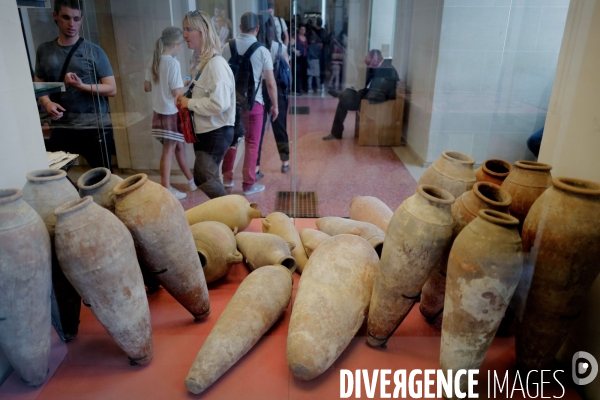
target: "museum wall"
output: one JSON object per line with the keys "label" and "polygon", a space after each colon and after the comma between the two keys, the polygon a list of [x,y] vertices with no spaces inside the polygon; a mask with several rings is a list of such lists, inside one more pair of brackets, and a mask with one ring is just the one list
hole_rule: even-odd
{"label": "museum wall", "polygon": [[[12,57],[3,57],[3,61],[0,65],[0,140],[2,144],[0,148],[0,188],[22,188],[26,180],[25,176],[29,171],[48,167],[47,163],[34,93],[29,71],[27,55],[24,42],[22,36],[13,34],[21,31],[16,2],[0,2],[0,34],[5,38],[14,39],[0,41],[0,54],[10,54]],[[6,378],[12,369],[0,349],[0,384]]]}
{"label": "museum wall", "polygon": [[[415,6],[413,14],[413,30],[411,36],[411,57],[408,82],[412,96],[407,139],[410,146],[425,164],[436,160],[444,149],[452,149],[471,154],[479,163],[489,158],[500,158],[513,162],[520,159],[534,159],[524,144],[531,134],[543,127],[568,8],[569,0],[522,0],[516,1],[488,0],[475,3],[468,0],[448,0],[439,2],[429,1]],[[413,70],[419,65],[431,65],[431,69]]]}
{"label": "museum wall", "polygon": [[11,56],[3,57],[0,69],[0,140],[2,144],[0,148],[0,188],[22,188],[26,180],[26,173],[32,170],[43,168],[47,168],[47,162],[38,112],[23,37],[15,32],[20,33],[21,29],[16,3],[11,1],[0,2],[0,32],[4,38],[12,39],[0,41],[0,54]]}

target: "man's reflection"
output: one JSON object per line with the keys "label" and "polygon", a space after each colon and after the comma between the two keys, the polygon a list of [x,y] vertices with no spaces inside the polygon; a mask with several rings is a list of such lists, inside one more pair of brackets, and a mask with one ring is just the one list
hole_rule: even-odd
{"label": "man's reflection", "polygon": [[82,155],[93,168],[103,166],[110,169],[110,155],[114,153],[114,146],[112,126],[109,114],[109,105],[106,97],[114,97],[117,91],[114,75],[106,54],[99,46],[80,37],[79,33],[83,20],[79,0],[55,0],[53,16],[58,28],[59,34],[58,39],[43,43],[37,49],[35,76],[35,82],[65,82],[66,92],[40,97],[40,101],[52,119],[50,139],[46,143],[46,150],[51,151],[65,151]]}
{"label": "man's reflection", "polygon": [[[399,79],[397,72],[390,60],[385,60],[379,50],[375,49],[369,52],[365,59],[368,68],[367,72],[366,87],[358,91],[350,88],[343,91],[339,95],[339,100],[330,134],[322,138],[323,140],[342,139],[344,124],[348,111],[359,111],[361,99],[367,98],[371,103],[379,103],[396,98],[396,85]],[[329,93],[332,94],[337,96],[337,93]]]}

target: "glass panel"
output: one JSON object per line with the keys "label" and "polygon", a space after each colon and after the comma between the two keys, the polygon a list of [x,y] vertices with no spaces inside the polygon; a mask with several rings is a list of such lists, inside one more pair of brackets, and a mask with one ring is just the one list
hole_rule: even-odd
{"label": "glass panel", "polygon": [[[111,63],[101,47],[100,32],[94,3],[87,4],[82,1],[71,1],[58,4],[56,13],[49,7],[31,7],[19,9],[27,49],[34,80],[41,83],[36,84],[36,96],[39,100],[40,112],[47,150],[52,151],[65,151],[82,155],[89,165],[97,167],[110,165],[110,155],[114,153],[114,144],[111,121],[108,113],[109,107],[108,99],[116,89]],[[72,54],[67,64],[67,59],[72,50]],[[64,77],[60,75],[64,69]],[[82,41],[78,45],[79,37]]]}
{"label": "glass panel", "polygon": [[[319,1],[299,0],[296,4],[294,28],[308,25],[307,42],[319,37],[308,18],[326,9],[324,28],[327,38],[318,52],[321,83],[311,78],[309,65],[315,65],[314,56],[295,57],[295,87],[297,94],[291,102],[309,114],[295,114],[297,157],[298,191],[314,190],[318,194],[320,215],[348,216],[350,200],[359,195],[369,195],[381,199],[393,210],[415,190],[416,183],[425,167],[440,157],[443,150],[455,150],[472,156],[478,165],[488,158],[500,158],[510,162],[536,159],[527,146],[528,137],[543,128],[557,62],[569,2],[565,0],[551,3],[491,1],[478,5],[468,1],[363,1],[343,0]],[[394,82],[393,69],[400,80]],[[322,84],[315,92],[314,84]]]}

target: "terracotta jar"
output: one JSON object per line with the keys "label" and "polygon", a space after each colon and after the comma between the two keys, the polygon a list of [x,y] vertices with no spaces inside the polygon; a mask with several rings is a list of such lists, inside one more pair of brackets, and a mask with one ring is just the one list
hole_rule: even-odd
{"label": "terracotta jar", "polygon": [[[521,276],[523,265],[523,257],[517,219],[507,214],[491,210],[481,210],[478,217],[466,226],[455,239],[450,254],[447,275],[446,296],[441,339],[440,362],[442,371],[468,369],[479,369],[503,317]],[[466,375],[460,381],[461,391],[465,391],[467,384]]]}
{"label": "terracotta jar", "polygon": [[12,366],[26,384],[30,386],[37,386],[43,383],[47,376],[51,342],[51,248],[49,235],[42,219],[22,198],[21,190],[16,189],[0,189],[0,346]]}
{"label": "terracotta jar", "polygon": [[491,182],[500,186],[512,170],[512,166],[509,162],[499,159],[490,159],[483,162],[481,166],[475,170],[475,177],[478,182]]}
{"label": "terracotta jar", "polygon": [[266,266],[252,272],[249,276],[244,279],[227,305],[200,349],[185,380],[185,385],[188,390],[195,394],[201,393],[220,377],[251,349],[282,315],[288,307],[291,299],[293,280],[289,271],[281,266]]}
{"label": "terracotta jar", "polygon": [[249,232],[240,232],[235,237],[238,249],[242,254],[248,267],[253,271],[267,265],[281,265],[294,272],[296,268],[296,263],[291,254],[291,250],[295,247],[292,242],[287,242],[282,238],[274,234]]}
{"label": "terracotta jar", "polygon": [[287,363],[293,375],[300,380],[309,380],[318,376],[331,366],[349,344],[365,320],[371,296],[376,271],[379,259],[371,244],[357,235],[339,234],[322,243],[311,256],[300,279],[290,321],[287,342]]}
{"label": "terracotta jar", "polygon": [[552,167],[546,164],[530,161],[517,161],[514,168],[502,184],[501,187],[511,195],[513,200],[510,209],[510,214],[516,217],[522,225],[531,207],[536,200],[551,184],[552,177],[550,171]]}
{"label": "terracotta jar", "polygon": [[317,219],[316,224],[319,230],[333,236],[341,234],[351,234],[360,236],[369,242],[380,256],[382,250],[385,234],[380,228],[368,222],[356,221],[339,217],[325,217]]}
{"label": "terracotta jar", "polygon": [[384,202],[375,197],[369,196],[358,196],[353,199],[350,204],[350,210],[349,215],[350,219],[360,221],[371,223],[380,228],[385,233],[387,230],[388,225],[394,213]]}
{"label": "terracotta jar", "polygon": [[326,240],[330,238],[331,236],[325,233],[315,229],[305,228],[300,231],[299,234],[304,248],[308,257],[312,256],[311,255],[318,246]]}
{"label": "terracotta jar", "polygon": [[284,239],[286,242],[293,243],[294,246],[291,250],[291,254],[296,263],[296,270],[301,274],[308,260],[308,257],[302,243],[298,232],[293,222],[286,214],[279,212],[273,212],[265,217],[262,222],[262,230],[263,232],[277,235]]}
{"label": "terracotta jar", "polygon": [[112,174],[110,170],[106,168],[96,168],[88,171],[79,178],[77,184],[79,188],[79,193],[82,198],[86,196],[92,196],[94,202],[114,213],[115,203],[115,196],[112,191],[114,187],[123,180],[123,179],[116,175]]}
{"label": "terracotta jar", "polygon": [[243,261],[243,256],[237,249],[236,239],[230,228],[220,222],[212,221],[207,221],[191,225],[191,230],[197,252],[201,262],[207,284],[213,282],[226,275],[233,264],[239,263]]}
{"label": "terracotta jar", "polygon": [[367,343],[373,346],[384,346],[418,299],[422,287],[433,268],[437,265],[445,249],[449,246],[453,227],[453,220],[450,208],[455,199],[449,192],[429,185],[417,186],[417,193],[405,200],[395,212],[389,225],[373,290],[369,314]]}
{"label": "terracotta jar", "polygon": [[571,178],[560,177],[552,180],[553,186],[541,195],[532,206],[524,223],[522,236],[523,250],[526,256],[526,269],[534,271],[523,315],[517,327],[516,346],[518,363],[528,368],[541,369],[547,367],[554,358],[567,336],[573,321],[579,314],[583,301],[600,270],[600,183]]}
{"label": "terracotta jar", "polygon": [[[451,211],[455,222],[451,241],[452,243],[465,226],[478,216],[479,211],[483,209],[490,209],[505,213],[508,213],[512,198],[510,194],[497,185],[489,182],[478,182],[474,184],[473,189],[458,197],[451,207]],[[450,248],[449,246],[438,264],[430,275],[422,290],[419,310],[431,324],[438,315],[440,315],[444,307],[444,302],[446,282],[446,270]]]}
{"label": "terracotta jar", "polygon": [[31,172],[27,174],[27,181],[23,188],[23,199],[42,217],[50,235],[52,249],[52,284],[53,288],[51,305],[52,309],[52,324],[60,338],[66,342],[75,338],[78,332],[79,319],[81,304],[81,299],[71,284],[64,275],[55,254],[54,247],[54,232],[56,221],[54,210],[63,203],[71,200],[81,198],[73,185],[67,178],[66,172],[61,170],[46,169]]}
{"label": "terracotta jar", "polygon": [[206,282],[200,261],[182,205],[177,198],[161,185],[148,180],[146,174],[136,174],[122,181],[112,190],[116,196],[115,215],[125,224],[132,234],[138,255],[142,261],[158,279],[164,288],[198,320],[209,315],[211,309]]}
{"label": "terracotta jar", "polygon": [[90,195],[81,199],[70,201],[57,208],[55,213],[57,217],[55,243],[57,255],[65,274],[81,296],[84,302],[130,360],[131,365],[149,363],[153,356],[153,345],[151,332],[150,313],[141,272],[137,260],[134,243],[130,233],[123,223],[109,211],[96,204]]}
{"label": "terracotta jar", "polygon": [[455,151],[444,151],[441,156],[426,169],[419,180],[417,186],[425,184],[435,186],[445,190],[451,193],[456,198],[471,189],[476,180],[473,168],[475,160],[467,154]]}
{"label": "terracotta jar", "polygon": [[212,199],[190,209],[185,212],[189,225],[205,221],[216,221],[221,222],[228,226],[234,233],[245,230],[254,218],[261,218],[262,214],[256,203],[250,203],[244,196],[238,195],[228,195]]}

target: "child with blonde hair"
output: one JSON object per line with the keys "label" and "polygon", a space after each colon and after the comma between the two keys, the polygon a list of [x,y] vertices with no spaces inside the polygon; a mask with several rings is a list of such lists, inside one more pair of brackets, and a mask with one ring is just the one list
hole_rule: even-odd
{"label": "child with blonde hair", "polygon": [[162,35],[156,42],[155,49],[152,62],[146,72],[144,87],[146,92],[152,92],[152,104],[154,113],[152,123],[152,136],[161,142],[163,146],[160,165],[161,184],[175,195],[180,200],[186,198],[186,194],[170,186],[171,159],[174,153],[178,163],[188,182],[191,192],[197,189],[186,158],[184,138],[179,125],[178,112],[174,100],[178,94],[182,94],[184,85],[181,75],[180,63],[175,57],[180,53],[184,46],[183,31],[178,27],[167,27],[162,31]]}

